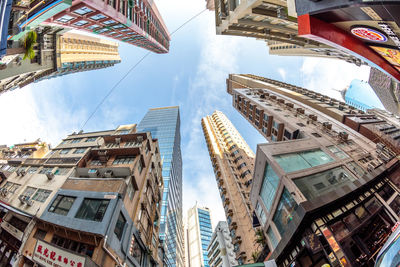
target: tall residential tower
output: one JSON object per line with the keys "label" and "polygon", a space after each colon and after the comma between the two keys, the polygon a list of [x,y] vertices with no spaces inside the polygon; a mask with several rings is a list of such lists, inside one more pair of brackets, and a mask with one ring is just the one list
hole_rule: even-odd
{"label": "tall residential tower", "polygon": [[188,253],[187,251],[188,258],[185,266],[192,267],[209,267],[209,260],[207,250],[207,248],[210,242],[212,234],[212,227],[211,223],[210,212],[207,207],[199,207],[196,203],[196,205],[188,210],[187,217],[187,241],[186,239]]}
{"label": "tall residential tower", "polygon": [[221,111],[215,111],[212,115],[202,118],[202,126],[219,189],[231,235],[237,260],[239,264],[248,263],[252,260],[251,254],[256,251],[255,242],[255,230],[253,229],[252,218],[253,210],[250,202],[249,195],[251,187],[254,162],[255,155],[236,129],[226,116]]}
{"label": "tall residential tower", "polygon": [[162,160],[162,173],[164,181],[164,187],[161,211],[160,228],[160,238],[164,243],[166,251],[167,261],[167,266],[184,266],[183,232],[182,211],[182,161],[180,145],[180,123],[179,106],[172,107],[154,108],[148,111],[138,126],[138,132],[151,132],[152,136],[158,139],[159,143],[161,160]]}

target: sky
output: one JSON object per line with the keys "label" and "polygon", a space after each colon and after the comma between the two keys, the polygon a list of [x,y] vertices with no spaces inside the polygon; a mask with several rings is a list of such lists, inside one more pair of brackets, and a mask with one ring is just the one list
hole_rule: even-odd
{"label": "sky", "polygon": [[[139,123],[149,108],[180,105],[183,167],[183,216],[196,203],[210,208],[213,227],[225,217],[201,126],[201,118],[217,110],[224,112],[255,152],[257,144],[267,142],[232,106],[232,99],[226,91],[226,79],[230,73],[248,73],[278,80],[304,87],[333,97],[340,98],[338,90],[348,86],[353,79],[368,80],[369,67],[357,67],[348,63],[336,60],[312,58],[269,56],[267,47],[264,41],[241,37],[216,35],[214,12],[206,11],[172,35],[169,54],[151,54],[121,82],[83,129],[85,132],[112,129],[122,124]],[[40,138],[55,147],[62,139],[73,132],[78,132],[96,106],[114,85],[147,51],[121,42],[119,51],[123,62],[110,68],[68,75],[40,82],[0,95],[0,110],[2,126],[0,132],[0,144],[10,145]],[[205,0],[157,0],[157,6],[170,32],[172,32],[194,15],[205,9]]]}

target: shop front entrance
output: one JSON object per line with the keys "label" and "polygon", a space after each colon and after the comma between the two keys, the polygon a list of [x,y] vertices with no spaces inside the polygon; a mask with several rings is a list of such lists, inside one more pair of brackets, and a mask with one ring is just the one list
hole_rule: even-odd
{"label": "shop front entrance", "polygon": [[0,266],[3,267],[7,267],[12,266],[16,259],[17,253],[21,245],[21,242],[6,231],[3,228],[0,234]]}
{"label": "shop front entrance", "polygon": [[391,233],[392,221],[384,209],[380,209],[377,213],[372,216],[340,242],[340,244],[344,252],[353,266],[374,266],[377,254]]}

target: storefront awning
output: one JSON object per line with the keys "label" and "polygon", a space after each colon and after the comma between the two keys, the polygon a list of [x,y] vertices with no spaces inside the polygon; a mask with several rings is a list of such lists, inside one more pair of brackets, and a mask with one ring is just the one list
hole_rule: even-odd
{"label": "storefront awning", "polygon": [[2,201],[0,201],[0,207],[5,209],[9,211],[11,211],[17,214],[31,218],[33,217],[33,216],[16,208],[13,207],[6,203]]}

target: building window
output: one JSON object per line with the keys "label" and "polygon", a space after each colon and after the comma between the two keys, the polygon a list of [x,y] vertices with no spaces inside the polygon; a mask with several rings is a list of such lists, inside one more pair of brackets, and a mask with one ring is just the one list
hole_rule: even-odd
{"label": "building window", "polygon": [[102,22],[103,24],[107,25],[117,23],[113,20],[109,20]]}
{"label": "building window", "polygon": [[263,226],[265,225],[266,221],[266,215],[259,202],[257,202],[255,210],[258,218],[262,225]]}
{"label": "building window", "polygon": [[3,188],[7,189],[7,192],[12,193],[14,193],[20,186],[21,185],[10,182],[6,182],[6,183]]}
{"label": "building window", "polygon": [[60,150],[60,153],[58,154],[65,154],[70,153],[68,152],[72,149],[64,149]]}
{"label": "building window", "polygon": [[101,222],[108,206],[109,202],[109,200],[99,199],[84,199],[75,217],[78,218],[88,220]]}
{"label": "building window", "polygon": [[288,190],[284,188],[275,213],[273,217],[273,221],[281,236],[283,236],[287,226],[293,218],[293,215],[298,206],[294,199],[292,197]]}
{"label": "building window", "polygon": [[131,164],[134,160],[135,157],[133,156],[118,156],[113,162],[112,164],[114,165],[127,164]]}
{"label": "building window", "polygon": [[96,14],[98,15],[91,16],[90,19],[98,21],[96,20],[98,20],[106,18],[107,17],[101,14]]}
{"label": "building window", "polygon": [[74,25],[78,26],[82,26],[88,24],[89,22],[84,20],[80,20],[80,21],[74,23]]}
{"label": "building window", "polygon": [[31,187],[28,186],[24,191],[22,194],[22,196],[30,198],[35,192],[36,192],[37,188]]}
{"label": "building window", "polygon": [[270,165],[267,164],[265,168],[263,181],[261,187],[260,196],[266,209],[266,210],[270,211],[279,182],[279,178]]}
{"label": "building window", "polygon": [[65,175],[72,169],[70,168],[63,168],[59,167],[59,169],[58,167],[54,174],[57,175]]}
{"label": "building window", "polygon": [[247,170],[241,174],[241,178],[244,178],[246,175],[252,173],[248,170]]}
{"label": "building window", "polygon": [[93,11],[94,10],[89,9],[91,8],[85,7],[81,7],[83,8],[80,8],[72,12],[79,14],[80,15],[84,15]]}
{"label": "building window", "polygon": [[[86,28],[92,30],[101,26],[95,24],[93,25],[91,25]],[[88,142],[87,140],[86,142]]]}
{"label": "building window", "polygon": [[67,215],[75,200],[75,197],[66,196],[60,195],[58,195],[51,205],[48,211],[51,212],[62,215]]}
{"label": "building window", "polygon": [[123,213],[120,213],[115,227],[114,232],[119,240],[123,239],[122,238],[123,233],[126,222],[126,220],[122,214]]}
{"label": "building window", "polygon": [[82,138],[78,138],[76,139],[72,139],[70,143],[72,144],[73,143],[77,143],[81,142]]}
{"label": "building window", "polygon": [[274,249],[275,249],[278,243],[277,239],[274,233],[273,232],[271,227],[269,227],[267,231],[267,235],[273,248]]}
{"label": "building window", "polygon": [[50,194],[51,194],[52,191],[43,189],[38,189],[34,195],[33,194],[32,200],[34,200],[40,202],[45,202]]}
{"label": "building window", "polygon": [[28,169],[28,173],[31,174],[36,173],[38,169],[38,167],[31,167]]}
{"label": "building window", "polygon": [[344,159],[350,157],[347,154],[337,147],[335,146],[329,146],[326,148],[328,148],[330,152],[331,152],[337,157],[341,159]]}
{"label": "building window", "polygon": [[56,20],[62,23],[65,23],[72,20],[73,18],[74,20],[74,17],[67,15],[65,15]]}
{"label": "building window", "polygon": [[76,252],[83,255],[87,255],[88,257],[92,257],[94,250],[94,246],[92,245],[87,244],[79,242],[69,239],[54,235],[51,241],[51,243],[63,248]]}
{"label": "building window", "polygon": [[355,180],[346,170],[341,167],[337,167],[332,169],[311,175],[293,180],[293,181],[302,193],[307,199],[307,200],[311,200],[326,193],[334,190],[341,186],[349,183]]}
{"label": "building window", "polygon": [[142,159],[139,159],[138,164],[138,169],[139,173],[141,173],[143,169],[143,164],[141,160]]}
{"label": "building window", "polygon": [[86,139],[85,142],[93,142],[97,140],[97,137],[90,137]]}
{"label": "building window", "polygon": [[53,167],[44,167],[40,170],[39,174],[47,174],[47,173],[52,171]]}
{"label": "building window", "polygon": [[239,170],[245,166],[246,166],[246,162],[245,164],[244,162],[240,164],[237,168]]}
{"label": "building window", "polygon": [[275,160],[285,172],[292,172],[309,168],[329,163],[334,161],[332,158],[320,149],[314,149],[316,150],[305,151],[294,153],[285,154],[279,155],[275,155],[273,156]]}
{"label": "building window", "polygon": [[86,148],[79,148],[75,149],[76,150],[72,153],[75,154],[81,154],[85,152],[86,150]]}
{"label": "building window", "polygon": [[102,165],[102,164],[100,160],[91,160],[89,165],[99,166]]}
{"label": "building window", "polygon": [[47,234],[47,232],[38,228],[37,229],[33,237],[37,239],[41,239],[43,240]]}

